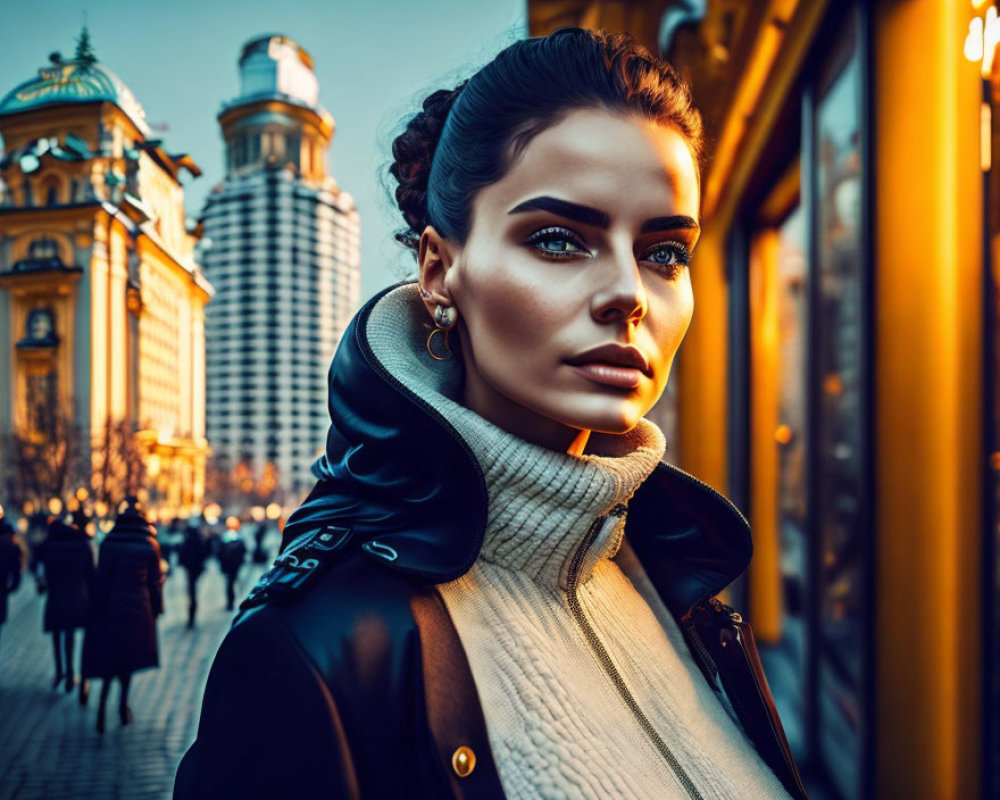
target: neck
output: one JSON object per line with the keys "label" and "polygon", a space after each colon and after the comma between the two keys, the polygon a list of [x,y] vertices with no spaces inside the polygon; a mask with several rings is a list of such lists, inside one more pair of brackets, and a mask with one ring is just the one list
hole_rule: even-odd
{"label": "neck", "polygon": [[590,431],[574,428],[529,410],[489,386],[473,371],[466,369],[466,379],[463,392],[463,405],[504,430],[530,443],[577,456],[583,455],[590,436]]}

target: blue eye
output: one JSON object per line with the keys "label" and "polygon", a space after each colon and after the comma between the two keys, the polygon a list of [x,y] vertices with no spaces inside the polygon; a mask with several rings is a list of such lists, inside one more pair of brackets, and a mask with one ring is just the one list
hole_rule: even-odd
{"label": "blue eye", "polygon": [[674,274],[680,271],[681,267],[689,266],[691,258],[689,250],[681,243],[672,241],[658,244],[646,252],[641,260],[652,264],[668,274]]}
{"label": "blue eye", "polygon": [[569,230],[559,227],[551,227],[536,232],[528,238],[527,244],[540,253],[547,257],[563,258],[581,255],[589,255],[589,252],[580,240]]}

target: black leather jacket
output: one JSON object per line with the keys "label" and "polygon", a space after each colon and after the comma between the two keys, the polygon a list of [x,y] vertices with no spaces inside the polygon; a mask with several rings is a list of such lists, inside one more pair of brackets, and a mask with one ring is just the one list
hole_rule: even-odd
{"label": "black leather jacket", "polygon": [[[345,332],[330,371],[330,426],[326,453],[313,467],[320,481],[286,526],[283,553],[251,594],[217,654],[207,685],[198,736],[178,770],[174,798],[326,797],[331,798],[503,798],[471,672],[457,633],[434,585],[464,575],[479,554],[486,520],[486,487],[476,459],[449,422],[399,382],[376,358],[366,338],[366,323],[381,294],[364,306]],[[714,596],[746,568],[751,554],[749,527],[739,511],[719,493],[680,470],[661,463],[627,506],[626,539],[682,630],[711,687],[726,692],[748,736],[794,798],[806,798],[746,622]],[[474,768],[455,754],[464,746],[475,755]]]}

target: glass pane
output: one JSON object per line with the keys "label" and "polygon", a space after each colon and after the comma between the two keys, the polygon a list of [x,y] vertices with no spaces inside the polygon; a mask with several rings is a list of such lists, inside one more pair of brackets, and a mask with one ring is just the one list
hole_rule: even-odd
{"label": "glass pane", "polygon": [[[798,204],[777,227],[761,230],[756,237],[754,268],[760,273],[755,283],[766,295],[774,298],[773,312],[768,312],[766,299],[755,311],[753,325],[759,368],[769,365],[774,377],[756,375],[755,402],[772,404],[773,411],[755,416],[756,424],[766,426],[766,435],[757,439],[757,446],[772,452],[755,458],[755,465],[767,471],[770,463],[774,480],[766,491],[773,492],[773,515],[761,513],[759,497],[755,523],[775,526],[770,534],[758,528],[758,536],[773,536],[778,548],[778,571],[781,616],[778,641],[763,645],[765,664],[789,743],[797,759],[805,759],[805,676],[807,672],[807,624],[805,599],[808,591],[807,491],[807,397],[806,393],[808,322],[807,257],[805,215]],[[771,289],[765,288],[760,281],[771,282]]]}
{"label": "glass pane", "polygon": [[819,282],[817,376],[820,383],[816,446],[818,450],[816,519],[819,527],[819,581],[818,704],[820,747],[829,772],[845,799],[859,796],[861,700],[865,603],[863,582],[865,545],[862,512],[863,417],[862,282],[860,119],[860,66],[856,51],[817,105]]}

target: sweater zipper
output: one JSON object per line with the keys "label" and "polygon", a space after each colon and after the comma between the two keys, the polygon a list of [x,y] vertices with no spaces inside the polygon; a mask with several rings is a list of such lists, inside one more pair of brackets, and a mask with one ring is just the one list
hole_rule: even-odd
{"label": "sweater zipper", "polygon": [[652,743],[673,772],[692,800],[705,800],[677,759],[640,708],[611,659],[606,649],[586,617],[580,604],[577,592],[580,572],[584,558],[594,542],[602,525],[611,516],[621,517],[625,510],[624,506],[617,506],[608,514],[597,518],[591,525],[582,544],[574,554],[570,564],[568,576],[567,603],[572,615],[580,628],[589,646],[622,699]]}

